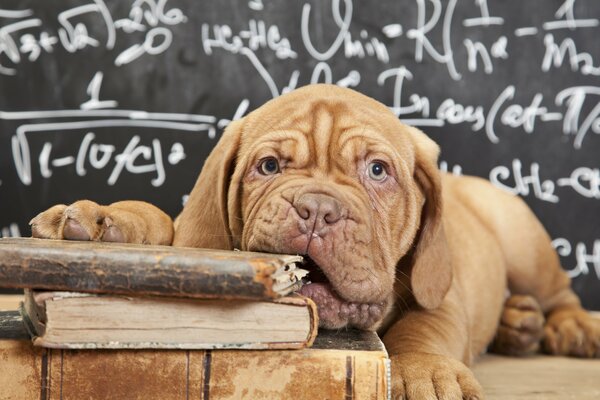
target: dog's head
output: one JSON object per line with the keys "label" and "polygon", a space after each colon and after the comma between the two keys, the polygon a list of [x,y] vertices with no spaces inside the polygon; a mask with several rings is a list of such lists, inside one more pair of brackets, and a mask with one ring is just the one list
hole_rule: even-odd
{"label": "dog's head", "polygon": [[441,223],[440,175],[436,165],[439,150],[436,144],[418,130],[403,124],[381,103],[351,90],[329,85],[314,85],[305,87],[270,101],[244,118],[231,123],[208,158],[185,207],[176,222],[175,245],[306,255],[311,284],[304,286],[301,292],[317,302],[322,327],[334,328],[350,325],[366,329],[375,329],[393,304],[397,270],[401,259],[406,256],[411,260],[405,273],[410,275],[410,288],[416,301],[424,308],[437,308],[451,282],[451,270],[444,261],[445,244]]}

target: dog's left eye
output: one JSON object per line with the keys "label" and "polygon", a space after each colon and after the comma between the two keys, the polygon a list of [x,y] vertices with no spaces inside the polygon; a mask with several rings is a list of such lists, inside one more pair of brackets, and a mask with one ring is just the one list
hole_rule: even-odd
{"label": "dog's left eye", "polygon": [[387,177],[387,173],[385,165],[381,162],[376,161],[372,162],[368,165],[368,174],[370,178],[376,181],[381,181]]}
{"label": "dog's left eye", "polygon": [[278,161],[274,158],[272,156],[261,161],[259,165],[259,172],[264,175],[272,175],[276,174],[280,172],[280,169]]}

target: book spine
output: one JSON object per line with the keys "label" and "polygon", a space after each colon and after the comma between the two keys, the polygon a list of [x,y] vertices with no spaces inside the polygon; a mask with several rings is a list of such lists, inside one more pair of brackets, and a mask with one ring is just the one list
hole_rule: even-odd
{"label": "book spine", "polygon": [[24,341],[0,340],[0,385],[3,398],[79,399],[84,398],[136,398],[153,399],[176,398],[211,400],[254,398],[310,400],[327,398],[343,400],[356,399],[388,399],[387,360],[380,352],[327,350],[269,351],[157,351],[145,350],[123,351],[82,351],[39,349]]}
{"label": "book spine", "polygon": [[130,295],[148,295],[203,298],[227,298],[265,300],[280,297],[273,289],[272,274],[284,265],[289,256],[273,256],[239,252],[229,252],[199,249],[185,249],[162,246],[150,246],[13,238],[0,239],[0,287],[13,288],[30,288]]}
{"label": "book spine", "polygon": [[24,324],[24,321],[19,311],[0,311],[0,339],[26,339],[30,338],[30,327]]}

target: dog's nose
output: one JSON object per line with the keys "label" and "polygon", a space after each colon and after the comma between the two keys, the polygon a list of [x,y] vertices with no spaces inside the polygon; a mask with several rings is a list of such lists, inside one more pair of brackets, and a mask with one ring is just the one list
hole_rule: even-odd
{"label": "dog's nose", "polygon": [[299,215],[303,219],[309,221],[313,220],[316,223],[323,221],[327,224],[333,224],[340,220],[342,216],[342,207],[338,200],[328,195],[322,194],[306,193],[297,198],[297,199],[293,204]]}

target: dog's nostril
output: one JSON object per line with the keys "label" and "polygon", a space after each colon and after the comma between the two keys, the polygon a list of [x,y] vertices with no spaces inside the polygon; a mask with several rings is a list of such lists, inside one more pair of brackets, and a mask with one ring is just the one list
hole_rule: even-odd
{"label": "dog's nostril", "polygon": [[303,194],[294,204],[295,207],[299,216],[304,220],[315,219],[321,220],[328,224],[333,224],[340,220],[342,215],[342,208],[340,204],[337,200],[330,196],[319,194]]}
{"label": "dog's nostril", "polygon": [[305,207],[298,207],[297,210],[299,216],[303,219],[308,220],[310,217],[311,213],[309,209]]}
{"label": "dog's nostril", "polygon": [[335,223],[336,222],[340,219],[340,213],[338,212],[329,212],[324,215],[324,219],[326,223],[331,224]]}
{"label": "dog's nostril", "polygon": [[342,215],[340,203],[336,200],[332,198],[326,198],[325,201],[320,202],[318,212],[322,219],[328,224],[333,224],[340,220]]}
{"label": "dog's nostril", "polygon": [[316,215],[319,208],[319,203],[316,198],[311,195],[304,194],[306,195],[301,196],[298,200],[294,205],[298,213],[301,218],[307,220],[312,218]]}

